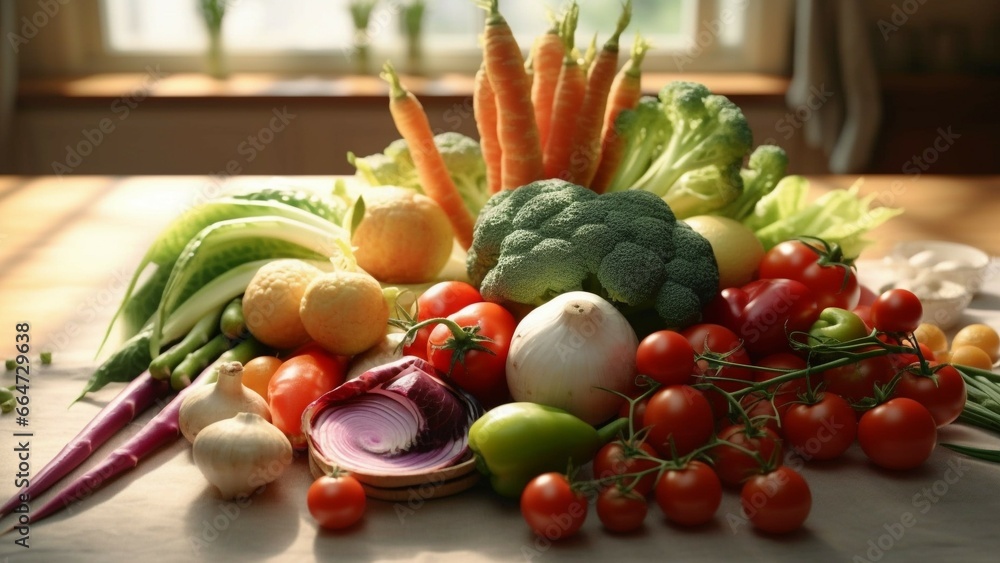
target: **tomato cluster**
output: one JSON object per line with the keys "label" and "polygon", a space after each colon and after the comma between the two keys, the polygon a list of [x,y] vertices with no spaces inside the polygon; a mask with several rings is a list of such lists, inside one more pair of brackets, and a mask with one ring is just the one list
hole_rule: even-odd
{"label": "tomato cluster", "polygon": [[[635,530],[644,523],[649,498],[653,498],[668,520],[679,526],[697,526],[714,519],[726,489],[738,492],[745,519],[762,532],[780,534],[801,528],[813,504],[810,489],[798,466],[838,459],[856,443],[874,466],[901,471],[924,464],[937,444],[937,428],[956,420],[966,403],[966,389],[961,374],[950,365],[936,363],[934,353],[912,335],[922,315],[920,300],[909,291],[894,289],[861,301],[863,292],[849,264],[831,264],[820,247],[793,240],[767,252],[760,266],[760,278],[743,287],[724,289],[706,312],[706,321],[677,331],[661,330],[644,337],[637,348],[636,366],[647,385],[645,393],[631,400],[621,415],[632,417],[633,432],[599,450],[593,461],[593,480],[574,483],[564,475],[549,474],[532,482],[523,493],[520,508],[534,531],[551,539],[573,534],[583,523],[587,510],[580,510],[587,492],[594,492],[597,517],[612,532]],[[785,465],[790,456],[801,464]]]}

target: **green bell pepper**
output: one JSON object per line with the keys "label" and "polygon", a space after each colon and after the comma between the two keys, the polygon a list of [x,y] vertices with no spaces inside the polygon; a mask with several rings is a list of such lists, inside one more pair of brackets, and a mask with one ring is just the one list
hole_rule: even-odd
{"label": "green bell pepper", "polygon": [[599,430],[564,410],[528,402],[515,402],[501,405],[489,411],[473,424],[469,432],[469,447],[474,452],[477,466],[480,472],[489,477],[494,490],[501,495],[517,498],[529,481],[536,476],[551,471],[565,472],[569,465],[581,466],[589,462],[600,448],[627,427],[627,418],[619,418]]}
{"label": "green bell pepper", "polygon": [[843,342],[867,336],[868,330],[864,322],[857,314],[841,308],[833,307],[828,307],[820,313],[818,318],[810,328],[809,333],[812,339],[822,342],[827,341]]}

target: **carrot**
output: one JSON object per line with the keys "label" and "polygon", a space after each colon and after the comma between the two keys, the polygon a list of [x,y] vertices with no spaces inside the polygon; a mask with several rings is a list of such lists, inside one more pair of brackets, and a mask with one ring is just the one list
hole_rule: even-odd
{"label": "carrot", "polygon": [[474,115],[480,138],[480,143],[484,160],[486,164],[488,187],[491,194],[498,192],[502,186],[502,171],[501,164],[502,156],[497,131],[497,112],[495,94],[489,80],[484,63],[476,73],[473,95],[473,103]]}
{"label": "carrot", "polygon": [[133,380],[110,402],[50,461],[32,478],[30,484],[22,488],[0,507],[0,517],[4,516],[20,505],[22,496],[31,499],[38,497],[66,475],[85,461],[99,447],[159,399],[166,397],[170,391],[169,382],[153,378],[147,370]]}
{"label": "carrot", "polygon": [[569,173],[570,151],[572,140],[576,127],[576,116],[584,99],[586,87],[586,77],[574,52],[574,37],[579,15],[579,5],[573,1],[560,24],[560,36],[564,43],[565,54],[559,75],[551,117],[551,129],[544,150],[544,170],[546,178],[567,178]]}
{"label": "carrot", "polygon": [[403,87],[391,63],[386,62],[382,76],[391,85],[390,100],[390,111],[397,129],[409,147],[421,186],[425,194],[436,202],[447,214],[459,243],[467,250],[471,245],[473,232],[474,220],[462,199],[437,148],[427,115],[417,98]]}
{"label": "carrot", "polygon": [[524,69],[524,62],[520,49],[510,28],[498,9],[498,0],[480,0],[479,5],[488,11],[484,32],[484,60],[491,85],[494,89],[498,116],[498,136],[501,148],[502,188],[512,189],[541,179],[543,174],[542,155],[537,126],[531,104],[531,84]]}
{"label": "carrot", "polygon": [[619,51],[619,41],[621,35],[630,22],[632,10],[631,0],[627,0],[624,5],[614,33],[605,43],[589,68],[588,82],[582,107],[577,115],[576,129],[571,147],[571,157],[568,181],[585,186],[589,185],[598,167],[601,150],[601,127],[607,105],[607,98],[617,71]]}
{"label": "carrot", "polygon": [[539,132],[540,146],[545,147],[551,127],[551,112],[559,75],[565,53],[564,45],[559,33],[558,22],[554,21],[552,27],[537,40],[533,60],[533,73],[534,77],[532,86],[531,99]]}
{"label": "carrot", "polygon": [[605,111],[602,133],[600,162],[589,185],[592,190],[602,193],[607,189],[622,159],[625,143],[615,130],[615,122],[622,110],[634,108],[642,93],[641,86],[641,64],[650,46],[637,32],[630,58],[616,76],[611,88],[608,105]]}

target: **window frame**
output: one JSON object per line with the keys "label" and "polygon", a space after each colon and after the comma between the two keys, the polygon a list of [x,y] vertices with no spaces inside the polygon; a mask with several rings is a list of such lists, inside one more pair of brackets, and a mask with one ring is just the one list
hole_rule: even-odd
{"label": "window frame", "polygon": [[[789,72],[794,0],[732,0],[745,8],[743,44],[728,48],[713,36],[713,25],[725,20],[725,10],[720,10],[717,0],[693,0],[695,15],[685,18],[686,32],[694,32],[695,45],[687,49],[674,45],[669,51],[659,50],[648,53],[643,67],[646,71],[668,73],[729,72],[785,74]],[[102,1],[96,0],[91,2],[73,2],[62,5],[63,17],[53,17],[47,30],[44,49],[26,51],[22,64],[23,74],[75,76],[99,73],[140,72],[151,64],[166,73],[199,73],[206,69],[205,57],[201,55],[151,51],[124,53],[112,51],[107,43]],[[346,56],[337,56],[339,49],[261,53],[228,53],[226,59],[227,69],[237,73],[270,73],[278,75],[349,75],[355,71],[354,63]],[[475,49],[466,51],[447,50],[425,57],[425,71],[431,75],[475,72],[482,55]],[[370,61],[405,60],[401,41],[391,48],[372,45]],[[18,0],[19,16],[30,15],[37,6],[32,0]],[[622,45],[623,58],[629,46]]]}

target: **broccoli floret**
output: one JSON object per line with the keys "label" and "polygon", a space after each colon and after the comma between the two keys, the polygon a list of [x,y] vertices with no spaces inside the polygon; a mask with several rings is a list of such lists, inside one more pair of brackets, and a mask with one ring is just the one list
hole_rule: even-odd
{"label": "broccoli floret", "polygon": [[[705,201],[696,208],[702,213],[721,207],[732,201],[742,188],[742,180],[733,170],[738,171],[752,144],[752,134],[742,111],[726,97],[711,94],[705,86],[690,82],[676,81],[665,86],[659,95],[659,104],[667,123],[666,140],[650,139],[642,140],[642,149],[651,150],[655,156],[640,178],[627,187],[652,192],[670,201],[671,197],[684,201],[690,196],[693,189],[706,188],[710,193],[698,196]],[[691,216],[674,209],[679,219]],[[670,193],[678,189],[689,193],[677,196]],[[689,173],[693,175],[683,182],[678,181]],[[654,143],[653,147],[643,146],[650,141]],[[716,206],[710,210],[708,202]],[[737,188],[735,196],[731,188]],[[718,197],[721,192],[727,197]]]}
{"label": "broccoli floret", "polygon": [[[435,144],[466,206],[473,215],[477,215],[490,196],[488,188],[485,163],[483,159],[480,145],[476,140],[457,132],[443,132],[434,137]],[[406,140],[398,139],[388,145],[383,152],[360,158],[348,152],[348,160],[356,169],[355,176],[371,186],[392,185],[410,188],[422,192],[417,172]]]}
{"label": "broccoli floret", "polygon": [[721,209],[717,210],[714,214],[729,217],[739,221],[743,220],[752,213],[757,202],[764,196],[771,192],[777,184],[786,174],[788,163],[787,154],[782,148],[774,145],[762,145],[757,147],[749,157],[747,167],[740,171],[743,185],[743,190],[738,198]]}
{"label": "broccoli floret", "polygon": [[593,291],[630,314],[653,309],[668,327],[680,328],[698,320],[702,309],[718,291],[718,268],[709,242],[679,220],[661,198],[649,192],[633,190],[599,195],[588,189],[559,179],[548,179],[494,195],[483,208],[476,225],[473,243],[468,253],[467,266],[469,277],[488,301],[538,306],[559,294],[579,290]]}

